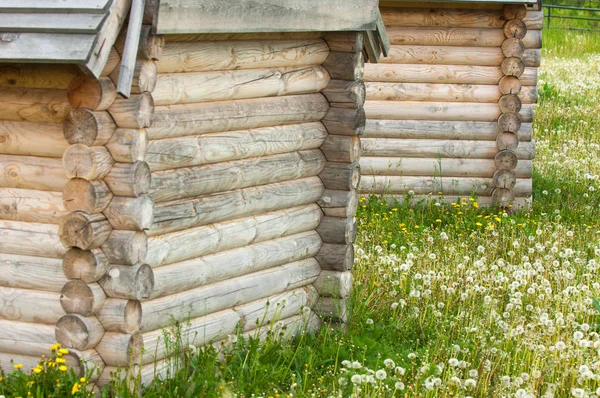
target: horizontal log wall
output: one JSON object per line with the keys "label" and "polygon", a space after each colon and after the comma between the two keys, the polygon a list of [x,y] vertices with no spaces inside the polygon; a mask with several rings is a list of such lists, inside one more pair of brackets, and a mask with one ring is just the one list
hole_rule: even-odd
{"label": "horizontal log wall", "polygon": [[61,303],[61,292],[67,281],[62,268],[62,258],[67,251],[59,236],[59,222],[68,212],[62,200],[62,191],[68,181],[60,161],[69,144],[63,135],[63,122],[70,109],[66,88],[77,72],[77,68],[59,65],[1,64],[0,69],[0,328],[0,360],[5,371],[11,372],[10,360],[23,364],[26,371],[36,365],[42,355],[51,356],[51,347],[56,341],[55,324],[65,313]]}
{"label": "horizontal log wall", "polygon": [[382,7],[381,11],[391,44],[388,56],[380,59],[379,64],[365,64],[366,99],[365,110],[367,119],[364,134],[361,139],[362,155],[360,162],[362,172],[361,187],[363,194],[390,194],[396,197],[411,192],[418,196],[443,193],[451,199],[459,196],[480,195],[482,204],[498,203],[508,207],[513,202],[522,206],[531,194],[532,158],[536,155],[532,135],[533,104],[537,102],[537,69],[540,65],[542,16],[541,11],[527,11],[524,6],[504,6],[481,8],[464,5],[454,7],[409,3],[401,7]]}

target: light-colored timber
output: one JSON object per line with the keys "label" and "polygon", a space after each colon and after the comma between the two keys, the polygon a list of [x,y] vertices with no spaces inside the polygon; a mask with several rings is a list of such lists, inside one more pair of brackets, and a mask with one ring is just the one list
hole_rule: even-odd
{"label": "light-colored timber", "polygon": [[142,316],[140,300],[126,300],[114,298],[108,298],[105,302],[103,307],[99,311],[96,316],[100,321],[107,332],[133,333],[140,330]]}
{"label": "light-colored timber", "polygon": [[330,79],[328,72],[320,65],[308,65],[297,67],[285,67],[265,69],[250,69],[219,71],[179,73],[168,73],[158,75],[157,83],[152,95],[157,106],[164,105],[232,100],[319,92],[328,85]]}
{"label": "light-colored timber", "polygon": [[119,230],[140,231],[149,229],[152,225],[154,216],[154,203],[148,195],[141,195],[135,198],[125,197],[113,197],[110,203],[103,211],[109,222],[114,229]]}
{"label": "light-colored timber", "polygon": [[93,111],[102,111],[107,109],[113,102],[116,98],[117,94],[115,85],[109,77],[101,77],[97,79],[94,77],[81,74],[74,78],[70,84],[67,91],[67,95],[69,103],[73,108],[86,108]]}
{"label": "light-colored timber", "polygon": [[147,129],[148,137],[152,140],[156,139],[208,133],[214,132],[256,128],[282,125],[287,124],[319,121],[324,117],[329,107],[329,103],[322,94],[304,94],[275,97],[216,102],[212,103],[186,104],[156,107],[152,127]]}
{"label": "light-colored timber", "polygon": [[12,121],[23,121],[39,123],[62,123],[70,108],[67,98],[67,94],[66,90],[48,89],[22,88],[16,88],[0,87],[0,119]]}
{"label": "light-colored timber", "polygon": [[88,146],[101,146],[107,143],[115,131],[117,127],[109,113],[104,111],[93,111],[89,109],[81,108],[71,110],[64,121],[64,136],[69,144],[84,144]]}
{"label": "light-colored timber", "polygon": [[217,41],[222,41],[243,40],[247,41],[252,40],[285,40],[298,39],[302,40],[313,39],[321,39],[324,33],[320,32],[248,32],[246,33],[212,33],[178,34],[169,34],[164,36],[166,42],[194,42]]}
{"label": "light-colored timber", "polygon": [[90,147],[83,144],[76,144],[68,147],[63,156],[63,162],[64,174],[70,178],[82,178],[88,180],[93,180],[102,178],[108,174],[114,163],[114,161],[108,150],[103,146]]}
{"label": "light-colored timber", "polygon": [[152,95],[147,92],[133,95],[129,98],[124,98],[118,97],[111,105],[108,109],[108,111],[113,118],[117,126],[121,128],[137,129],[142,128],[149,127],[152,123],[154,111],[154,105]]}
{"label": "light-colored timber", "polygon": [[95,316],[87,317],[77,314],[68,314],[61,317],[56,324],[56,329],[55,333],[56,341],[64,347],[74,348],[78,350],[83,351],[90,349],[96,346],[101,339],[105,332],[99,320]]}
{"label": "light-colored timber", "polygon": [[112,265],[107,273],[99,282],[103,289],[110,297],[115,298],[134,300],[139,300],[150,297],[154,284],[154,276],[151,267],[146,264],[137,264],[132,266],[124,266]]}
{"label": "light-colored timber", "polygon": [[[165,41],[165,36],[152,33],[152,27],[149,25],[143,25],[141,29],[138,50],[137,55],[137,59],[148,60],[155,60],[160,58],[164,49]],[[125,46],[125,39],[126,37],[125,30],[122,30],[114,45],[117,52],[121,55],[123,54],[123,50]],[[146,10],[150,7],[146,4]]]}
{"label": "light-colored timber", "polygon": [[522,88],[522,83],[519,78],[515,76],[508,75],[501,78],[499,82],[499,88],[501,93],[505,95],[510,94],[519,94]]}
{"label": "light-colored timber", "polygon": [[116,264],[133,265],[145,261],[148,248],[147,237],[145,233],[138,231],[113,230],[102,244],[101,248],[108,260],[112,264]]}
{"label": "light-colored timber", "polygon": [[351,53],[362,52],[364,44],[364,36],[362,32],[327,32],[323,34],[323,38],[327,43],[331,51],[338,52],[347,52]]}
{"label": "light-colored timber", "polygon": [[0,187],[13,188],[33,189],[37,190],[61,192],[68,179],[64,172],[60,159],[30,156],[10,155],[0,155]]}
{"label": "light-colored timber", "polygon": [[322,323],[321,318],[317,315],[309,308],[305,307],[300,315],[292,316],[274,323],[270,323],[248,331],[243,333],[242,336],[247,339],[252,338],[262,342],[268,339],[279,339],[283,340],[306,333],[314,333],[320,330]]}
{"label": "light-colored timber", "polygon": [[521,77],[525,71],[525,64],[521,58],[513,57],[505,58],[501,65],[501,70],[506,76],[510,76]]}
{"label": "light-colored timber", "polygon": [[108,174],[103,178],[115,196],[137,197],[149,192],[151,179],[151,172],[148,164],[144,161],[137,161],[133,163],[115,163]]}
{"label": "light-colored timber", "polygon": [[112,200],[113,195],[108,186],[101,180],[94,180],[90,181],[79,178],[72,178],[65,186],[63,190],[63,197],[64,207],[70,211],[82,211],[91,214],[102,212]]}
{"label": "light-colored timber", "polygon": [[147,261],[151,266],[156,267],[182,261],[244,246],[253,243],[258,243],[277,238],[285,234],[291,234],[305,232],[316,228],[322,217],[322,212],[316,203],[239,219],[231,221],[188,229],[183,231],[154,236],[149,239]]}
{"label": "light-colored timber", "polygon": [[66,247],[76,247],[85,250],[97,248],[103,244],[111,233],[112,229],[105,217],[101,214],[96,214],[90,215],[83,212],[73,212],[62,218],[60,225],[59,234],[61,240]]}
{"label": "light-colored timber", "polygon": [[66,89],[69,85],[72,79],[80,72],[76,65],[62,64],[11,63],[5,63],[0,66],[0,86],[5,87],[35,88],[52,89]]}
{"label": "light-colored timber", "polygon": [[68,250],[63,257],[62,266],[64,274],[68,279],[78,279],[88,283],[96,282],[102,278],[109,269],[109,263],[107,257],[101,249],[84,250],[73,247]]}
{"label": "light-colored timber", "polygon": [[322,297],[344,298],[350,295],[352,288],[352,274],[349,272],[341,272],[324,270],[314,282],[314,286]]}
{"label": "light-colored timber", "polygon": [[[498,104],[502,113],[519,113],[522,107],[522,102],[518,95],[512,94],[508,94],[506,95],[502,95],[499,100]],[[535,102],[537,101],[532,101]]]}
{"label": "light-colored timber", "polygon": [[315,259],[308,259],[276,267],[194,289],[157,299],[142,302],[143,317],[141,331],[145,332],[159,329],[168,325],[173,321],[198,317],[279,293],[311,284],[315,281],[321,271]]}
{"label": "light-colored timber", "polygon": [[312,176],[319,174],[325,165],[326,161],[322,152],[317,149],[274,155],[186,168],[153,172],[150,191],[150,195],[156,203],[161,202],[242,188],[259,185]]}
{"label": "light-colored timber", "polygon": [[292,235],[233,249],[156,268],[154,272],[154,288],[151,294],[151,298],[163,297],[202,286],[278,266],[312,257],[317,254],[321,246],[321,237],[314,231]]}
{"label": "light-colored timber", "polygon": [[[159,73],[194,72],[239,69],[251,69],[296,66],[319,65],[323,63],[329,54],[329,46],[321,39],[309,40],[280,40],[246,41],[186,42],[167,42],[160,60],[156,62]],[[182,60],[181,54],[187,54]]]}
{"label": "light-colored timber", "polygon": [[0,287],[0,319],[12,320],[37,324],[42,324],[55,325],[58,320],[65,314],[60,304],[60,293],[8,287]]}
{"label": "light-colored timber", "polygon": [[359,160],[361,152],[360,141],[359,137],[355,136],[349,136],[329,134],[321,146],[321,149],[328,161],[335,162],[342,162],[351,163]]}
{"label": "light-colored timber", "polygon": [[[133,71],[133,79],[130,92],[133,94],[140,94],[146,92],[154,92],[157,82],[157,75],[158,75],[156,66],[154,62],[149,60],[138,60],[135,64]],[[110,77],[114,83],[119,81],[121,70],[118,68],[111,73]]]}
{"label": "light-colored timber", "polygon": [[100,76],[105,77],[110,75],[118,66],[120,64],[121,58],[119,54],[114,47],[111,47],[104,67],[100,74]]}
{"label": "light-colored timber", "polygon": [[67,249],[60,241],[59,225],[18,221],[14,221],[0,220],[0,253],[11,254],[18,254],[32,256],[55,258],[61,258]]}
{"label": "light-colored timber", "polygon": [[338,108],[331,107],[327,112],[322,121],[330,135],[331,134],[336,135],[361,135],[364,131],[366,117],[363,108],[354,109]]}
{"label": "light-colored timber", "polygon": [[364,83],[360,80],[355,81],[339,80],[330,80],[328,85],[322,91],[332,106],[338,106],[359,108],[363,106],[366,96]]}
{"label": "light-colored timber", "polygon": [[[145,349],[142,337],[138,331],[131,334],[118,333],[114,332],[106,332],[98,344],[95,348],[105,364],[109,366],[120,366],[124,367],[141,363],[142,349]],[[145,356],[149,354],[149,352],[145,352]]]}
{"label": "light-colored timber", "polygon": [[149,231],[148,235],[156,235],[238,218],[252,216],[267,212],[305,205],[316,202],[322,196],[324,188],[323,184],[318,177],[309,177],[278,183],[270,184],[213,194],[191,199],[184,199],[160,203],[154,207],[154,222]]}
{"label": "light-colored timber", "polygon": [[0,286],[26,289],[55,292],[60,292],[67,281],[67,279],[62,271],[62,263],[60,259],[2,253],[0,256]]}
{"label": "light-colored timber", "polygon": [[[0,351],[4,354],[29,355],[38,357],[38,361],[43,354],[48,357],[53,354],[50,348],[55,343],[54,325],[38,324],[40,323],[33,324],[25,322],[20,322],[12,320],[0,319],[0,329],[2,333],[0,336]],[[9,363],[2,363],[4,369],[10,370],[4,367]]]}
{"label": "light-colored timber", "polygon": [[117,129],[109,141],[105,145],[116,162],[127,163],[133,163],[137,161],[144,161],[146,158],[148,147],[148,137],[145,129]]}
{"label": "light-colored timber", "polygon": [[62,198],[59,192],[42,191],[34,189],[4,188],[0,188],[0,219],[29,222],[41,223],[58,224],[61,217],[67,214],[67,210],[63,204]]}
{"label": "light-colored timber", "polygon": [[353,163],[349,163],[327,162],[326,166],[323,169],[319,176],[326,188],[336,190],[350,190],[357,189],[360,182],[360,167],[358,162]]}
{"label": "light-colored timber", "polygon": [[52,123],[37,123],[17,121],[0,121],[0,154],[33,156],[44,157],[60,158],[68,146],[68,142],[64,138],[61,124]]}
{"label": "light-colored timber", "polygon": [[106,299],[106,295],[102,288],[96,283],[91,283],[89,284],[81,280],[74,279],[65,284],[61,292],[60,302],[63,308],[66,313],[76,313],[85,316],[90,316],[98,312],[98,311],[103,305]]}
{"label": "light-colored timber", "polygon": [[155,140],[150,141],[148,147],[148,154],[146,160],[153,171],[164,170],[264,156],[318,148],[322,145],[327,136],[327,129],[319,122],[294,124],[237,131]]}
{"label": "light-colored timber", "polygon": [[355,190],[340,190],[326,189],[318,202],[318,203],[326,216],[343,217],[350,217],[354,215],[356,211],[358,203],[358,196]]}
{"label": "light-colored timber", "polygon": [[351,244],[353,243],[356,237],[356,221],[354,217],[338,217],[324,216],[316,230],[319,234],[324,243]]}

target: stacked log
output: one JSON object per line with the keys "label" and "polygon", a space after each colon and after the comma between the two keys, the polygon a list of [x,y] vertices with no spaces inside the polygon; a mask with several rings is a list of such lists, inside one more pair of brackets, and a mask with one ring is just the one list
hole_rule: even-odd
{"label": "stacked log", "polygon": [[[69,144],[62,135],[62,123],[69,110],[66,90],[68,83],[77,73],[76,68],[47,65],[0,65],[3,74],[0,84],[0,301],[0,361],[4,365],[13,360],[24,365],[23,371],[28,371],[37,364],[42,355],[51,356],[51,346],[55,343],[54,326],[65,312],[61,305],[61,291],[67,280],[62,270],[62,258],[67,250],[59,238],[59,222],[68,212],[62,201],[61,192],[68,181],[63,172],[60,159]],[[4,366],[4,370],[10,372],[12,367]]]}
{"label": "stacked log", "polygon": [[344,325],[347,321],[347,305],[346,300],[351,291],[350,287],[334,297],[331,292],[338,288],[320,282],[326,274],[337,280],[349,280],[355,254],[353,246],[356,232],[356,222],[354,216],[358,202],[358,188],[360,180],[359,160],[361,155],[361,145],[359,136],[363,134],[365,126],[365,113],[363,107],[365,100],[365,86],[363,81],[364,65],[364,39],[363,32],[331,32],[323,36],[332,51],[323,64],[332,78],[328,85],[323,91],[329,102],[331,107],[323,119],[328,135],[321,148],[327,159],[327,164],[319,176],[323,183],[325,190],[318,203],[325,215],[317,229],[324,243],[316,256],[322,271],[315,284],[320,297],[315,307],[315,312],[335,325]]}
{"label": "stacked log", "polygon": [[127,366],[140,363],[140,357],[143,346],[139,330],[141,323],[141,300],[150,296],[154,282],[153,270],[146,264],[147,242],[146,232],[153,223],[154,203],[147,194],[150,186],[150,168],[145,161],[148,141],[145,128],[151,126],[154,108],[150,91],[156,86],[155,62],[147,57],[160,54],[162,43],[159,37],[149,36],[149,27],[145,27],[146,38],[140,42],[131,98],[124,98],[116,93],[120,59],[119,47],[115,45],[105,69],[99,79],[83,75],[76,76],[68,86],[67,97],[72,108],[66,117],[63,127],[64,138],[70,145],[65,149],[62,160],[65,175],[70,178],[63,189],[63,204],[69,213],[62,218],[59,233],[62,243],[68,247],[62,262],[63,275],[68,281],[61,290],[60,302],[64,315],[56,323],[56,340],[70,351],[68,363],[83,375],[87,371],[79,359],[86,359],[88,368],[95,367],[94,382],[104,369],[111,366]]}
{"label": "stacked log", "polygon": [[481,204],[523,204],[531,194],[531,160],[535,154],[535,146],[531,136],[534,105],[537,101],[537,68],[540,62],[541,34],[541,11],[526,11],[524,6],[508,6],[504,8],[480,9],[438,5],[434,9],[416,5],[394,8],[381,8],[391,44],[389,55],[376,64],[365,65],[366,97],[365,109],[367,117],[365,132],[362,138],[361,187],[363,194],[389,195],[402,201],[409,192],[414,196],[409,200],[416,202],[421,198],[445,196],[451,200],[476,194]]}

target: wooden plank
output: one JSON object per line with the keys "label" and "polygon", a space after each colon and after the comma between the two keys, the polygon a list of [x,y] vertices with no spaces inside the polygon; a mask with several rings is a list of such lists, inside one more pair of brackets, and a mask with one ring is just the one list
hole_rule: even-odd
{"label": "wooden plank", "polygon": [[0,32],[57,33],[90,33],[95,34],[106,17],[106,14],[78,14],[68,13],[64,14],[54,13],[24,13],[20,14],[4,13],[0,13]]}
{"label": "wooden plank", "polygon": [[83,12],[88,13],[104,13],[113,0],[63,0],[59,1],[53,0],[3,0],[0,4],[0,13],[16,12],[23,13],[31,12],[35,13],[48,12],[54,12],[77,13]]}
{"label": "wooden plank", "polygon": [[157,33],[162,34],[187,33],[223,33],[246,32],[281,32],[304,31],[329,31],[352,30],[359,31],[375,29],[378,0],[263,0],[259,2],[244,0],[230,0],[225,3],[221,0],[205,0],[201,2],[193,0],[161,0],[157,24]]}
{"label": "wooden plank", "polygon": [[14,62],[54,62],[71,63],[85,62],[96,39],[96,35],[92,34],[28,33],[0,33],[0,60]]}
{"label": "wooden plank", "polygon": [[128,98],[131,92],[131,88],[134,76],[136,60],[137,57],[145,3],[145,0],[133,0],[129,17],[129,23],[123,50],[121,53],[121,62],[117,86],[117,92]]}

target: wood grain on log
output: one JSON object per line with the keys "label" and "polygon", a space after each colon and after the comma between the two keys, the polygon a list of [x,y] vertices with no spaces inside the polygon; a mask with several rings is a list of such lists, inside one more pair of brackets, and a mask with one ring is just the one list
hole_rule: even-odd
{"label": "wood grain on log", "polygon": [[104,277],[98,282],[107,295],[112,298],[116,298],[132,300],[140,300],[149,298],[152,292],[154,284],[154,275],[151,267],[146,264],[137,264],[132,266],[112,265]]}
{"label": "wood grain on log", "polygon": [[59,232],[60,239],[66,247],[77,247],[84,250],[99,248],[106,240],[111,233],[112,229],[109,223],[103,214],[96,214],[90,215],[83,212],[73,212],[64,217],[61,221]]}
{"label": "wood grain on log", "polygon": [[[0,329],[3,333],[0,337],[0,352],[7,354],[28,355],[37,356],[39,361],[40,356],[44,355],[49,357],[53,354],[50,348],[55,342],[54,331],[54,325],[35,324],[4,319],[0,319]],[[7,367],[8,363],[3,362],[3,365]],[[14,363],[19,363],[17,358]]]}
{"label": "wood grain on log", "polygon": [[323,270],[319,276],[314,282],[314,286],[322,297],[345,298],[349,296],[352,290],[352,274],[349,272],[343,272]]}
{"label": "wood grain on log", "polygon": [[88,146],[101,146],[107,143],[116,130],[116,126],[112,118],[109,113],[102,111],[94,111],[83,108],[71,110],[67,116],[63,125],[64,137],[69,144],[84,144]]}
{"label": "wood grain on log", "polygon": [[111,203],[102,211],[113,228],[117,230],[140,231],[147,230],[152,226],[154,215],[154,203],[148,195],[141,195],[135,198],[125,197],[113,197]]}
{"label": "wood grain on log", "polygon": [[89,181],[104,178],[112,168],[114,161],[108,150],[103,146],[90,147],[83,144],[76,144],[68,147],[63,156],[63,162],[64,174],[69,178],[81,178]]}
{"label": "wood grain on log", "polygon": [[101,180],[94,180],[90,181],[79,178],[70,179],[63,189],[63,199],[64,207],[70,211],[82,211],[89,214],[100,213],[107,207],[113,197],[113,195],[108,186]]}
{"label": "wood grain on log", "polygon": [[74,313],[80,314],[84,316],[91,316],[98,312],[103,305],[106,299],[106,295],[102,288],[96,283],[91,283],[89,284],[81,280],[74,279],[65,284],[61,292],[60,301],[63,308],[67,314]]}
{"label": "wood grain on log", "polygon": [[343,217],[338,217],[324,216],[316,230],[319,234],[324,243],[348,244],[352,244],[356,237],[356,221],[354,216],[342,218]]}
{"label": "wood grain on log", "polygon": [[315,258],[319,263],[322,270],[338,271],[343,272],[352,270],[354,261],[354,248],[352,244],[324,243]]}
{"label": "wood grain on log", "polygon": [[127,163],[115,163],[108,174],[104,177],[104,181],[109,187],[115,196],[136,197],[148,193],[151,185],[151,173],[150,168],[146,162],[142,161],[137,161],[131,164]]}
{"label": "wood grain on log", "polygon": [[344,135],[348,136],[357,135],[361,135],[364,131],[366,119],[364,108],[353,109],[337,108],[331,107],[322,120],[323,125],[326,127],[329,134]]}
{"label": "wood grain on log", "polygon": [[323,67],[327,70],[332,79],[353,81],[362,79],[364,72],[364,58],[362,52],[355,53],[339,52],[334,52],[332,51],[323,63]]}
{"label": "wood grain on log", "polygon": [[105,145],[116,162],[127,163],[134,163],[137,161],[145,161],[148,149],[148,136],[145,129],[117,129],[109,141]]}
{"label": "wood grain on log", "polygon": [[358,196],[356,190],[338,190],[326,189],[318,202],[323,211],[326,216],[343,217],[351,217],[355,214],[358,204]]}
{"label": "wood grain on log", "polygon": [[26,289],[55,292],[60,292],[65,284],[68,280],[62,272],[62,263],[60,259],[2,253],[0,256],[0,286]]}
{"label": "wood grain on log", "polygon": [[351,163],[359,160],[361,152],[360,141],[359,137],[355,136],[351,136],[335,135],[329,134],[327,138],[320,148],[323,152],[328,161],[335,162],[342,162]]}
{"label": "wood grain on log", "polygon": [[68,145],[68,143],[63,136],[62,128],[59,124],[53,123],[39,123],[12,121],[0,121],[0,154],[19,155],[25,155],[43,157],[61,158]]}
{"label": "wood grain on log", "polygon": [[62,265],[63,271],[65,276],[70,279],[79,279],[87,283],[91,283],[96,282],[103,277],[108,270],[109,264],[107,257],[101,249],[84,250],[77,248],[70,248],[65,254],[63,258]]}
{"label": "wood grain on log", "polygon": [[68,314],[61,317],[56,324],[56,331],[55,333],[56,341],[64,347],[74,348],[78,350],[83,351],[94,348],[101,339],[104,334],[104,330],[99,320],[95,317],[87,317],[77,314]]}
{"label": "wood grain on log", "polygon": [[118,97],[107,110],[113,118],[117,126],[121,128],[137,129],[142,128],[149,127],[152,123],[154,111],[154,105],[152,95],[146,91],[144,93],[133,95],[129,98],[124,98]]}
{"label": "wood grain on log", "polygon": [[60,304],[60,293],[7,287],[0,287],[0,319],[27,322],[33,324],[47,324],[54,325],[65,313]]}
{"label": "wood grain on log", "polygon": [[142,316],[142,312],[140,301],[136,300],[126,300],[114,298],[107,298],[104,305],[96,315],[107,332],[133,333],[140,330]]}
{"label": "wood grain on log", "polygon": [[60,223],[60,218],[68,213],[67,209],[64,207],[61,193],[36,190],[32,189],[6,188],[0,188],[0,219],[29,222],[56,224]]}
{"label": "wood grain on log", "polygon": [[323,169],[319,176],[326,189],[343,190],[350,190],[357,189],[360,182],[360,167],[358,162],[347,164],[348,163],[327,162],[326,166]]}
{"label": "wood grain on log", "polygon": [[0,119],[10,121],[24,121],[38,123],[62,123],[66,116],[70,110],[70,106],[67,99],[67,90],[47,89],[17,88],[0,87]]}
{"label": "wood grain on log", "polygon": [[364,45],[364,37],[363,32],[347,32],[341,31],[339,32],[328,32],[324,33],[323,37],[331,51],[338,52],[344,52],[353,53],[362,52]]}
{"label": "wood grain on log", "polygon": [[0,220],[0,253],[13,254],[18,254],[43,257],[57,258],[61,258],[67,249],[60,241],[58,225],[18,221],[12,221]]}
{"label": "wood grain on log", "polygon": [[[141,363],[142,351],[145,347],[141,334],[139,332],[129,333],[106,332],[100,341],[96,346],[95,349],[101,357],[105,364],[111,366],[118,366],[125,367]],[[152,351],[150,349],[146,354],[150,356]]]}
{"label": "wood grain on log", "polygon": [[65,174],[60,159],[31,156],[7,155],[0,155],[0,187],[29,189],[60,192],[68,181],[68,177]]}
{"label": "wood grain on log", "polygon": [[116,98],[117,94],[115,85],[111,79],[107,77],[101,77],[98,79],[92,76],[82,74],[75,77],[71,82],[67,91],[67,97],[70,105],[74,108],[86,108],[92,111],[104,111],[111,105]]}
{"label": "wood grain on log", "polygon": [[136,231],[113,230],[108,237],[103,243],[101,247],[107,258],[111,264],[118,264],[133,265],[145,261],[148,248],[147,236],[144,232]]}
{"label": "wood grain on log", "polygon": [[350,81],[346,80],[330,80],[328,85],[322,91],[332,106],[336,107],[340,106],[358,108],[362,107],[364,103],[366,95],[364,82],[361,80]]}
{"label": "wood grain on log", "polygon": [[[138,60],[135,64],[133,71],[133,79],[131,87],[131,94],[141,94],[145,92],[154,92],[157,82],[157,77],[158,75],[156,66],[153,61],[145,60]],[[121,71],[118,67],[110,76],[113,82],[117,83],[119,79]]]}

